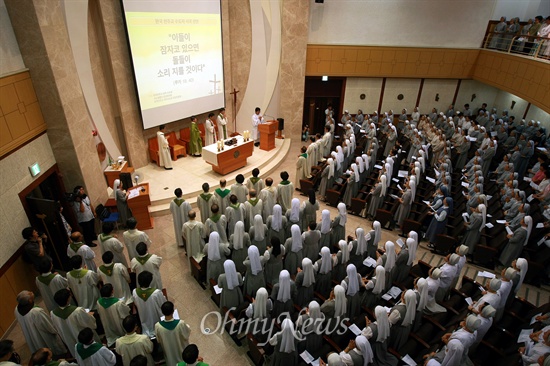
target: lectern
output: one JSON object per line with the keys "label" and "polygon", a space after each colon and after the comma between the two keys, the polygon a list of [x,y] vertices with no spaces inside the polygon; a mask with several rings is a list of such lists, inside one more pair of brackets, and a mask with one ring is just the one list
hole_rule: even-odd
{"label": "lectern", "polygon": [[140,230],[153,229],[153,220],[149,212],[149,205],[151,204],[149,188],[149,183],[144,183],[139,185],[135,186],[129,190],[129,195],[127,201],[128,205],[132,212],[132,214],[137,221],[137,228]]}
{"label": "lectern", "polygon": [[275,134],[278,129],[278,121],[272,120],[263,124],[259,124],[258,127],[260,134],[260,149],[267,151],[269,151],[275,148]]}

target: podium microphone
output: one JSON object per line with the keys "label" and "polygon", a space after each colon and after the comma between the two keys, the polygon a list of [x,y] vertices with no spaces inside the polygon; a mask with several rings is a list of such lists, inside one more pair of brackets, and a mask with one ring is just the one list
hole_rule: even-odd
{"label": "podium microphone", "polygon": [[275,117],[270,115],[265,114],[262,116],[267,117],[268,117],[272,119],[272,120],[276,120],[276,118]]}

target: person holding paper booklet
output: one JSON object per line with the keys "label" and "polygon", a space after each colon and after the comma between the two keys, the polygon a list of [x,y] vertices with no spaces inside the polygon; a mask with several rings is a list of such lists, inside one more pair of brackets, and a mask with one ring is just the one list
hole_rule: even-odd
{"label": "person holding paper booklet", "polygon": [[472,255],[474,251],[475,247],[479,242],[481,236],[481,232],[485,226],[486,220],[486,207],[484,204],[480,204],[476,207],[472,208],[472,214],[468,216],[465,216],[465,220],[464,224],[466,228],[466,232],[461,241],[461,243],[469,247],[468,255]]}
{"label": "person holding paper booklet", "polygon": [[229,309],[233,308],[238,309],[243,303],[243,295],[241,289],[243,282],[242,275],[236,271],[235,263],[230,259],[224,261],[223,268],[224,266],[224,273],[221,273],[217,279],[217,284],[219,288],[221,288],[220,308],[225,307]]}
{"label": "person holding paper booklet", "polygon": [[437,235],[441,234],[445,232],[448,215],[452,215],[453,211],[453,201],[451,197],[446,197],[443,201],[443,205],[438,209],[436,213],[432,211],[427,213],[429,215],[433,215],[434,218],[427,229],[426,236],[429,242],[428,247],[434,248],[434,244],[436,240]]}
{"label": "person holding paper booklet", "polygon": [[168,301],[161,306],[161,310],[164,316],[162,320],[155,324],[155,332],[157,339],[163,350],[164,356],[166,361],[166,365],[175,365],[183,360],[181,351],[189,345],[189,339],[191,331],[190,327],[182,320],[175,316],[177,313],[172,302]]}
{"label": "person holding paper booklet", "polygon": [[531,216],[525,216],[523,220],[521,220],[521,226],[517,229],[511,234],[508,234],[508,242],[504,248],[499,258],[499,262],[505,267],[509,267],[513,260],[519,257],[524,247],[528,242],[531,231],[533,225]]}

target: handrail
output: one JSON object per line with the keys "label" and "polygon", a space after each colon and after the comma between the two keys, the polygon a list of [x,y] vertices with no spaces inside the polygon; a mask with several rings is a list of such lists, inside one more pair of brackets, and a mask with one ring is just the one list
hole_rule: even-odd
{"label": "handrail", "polygon": [[550,56],[544,54],[546,49],[550,47],[550,38],[545,38],[537,36],[533,36],[517,34],[512,34],[504,32],[491,32],[487,31],[485,35],[481,48],[494,50],[496,51],[526,56],[545,61],[550,61]]}

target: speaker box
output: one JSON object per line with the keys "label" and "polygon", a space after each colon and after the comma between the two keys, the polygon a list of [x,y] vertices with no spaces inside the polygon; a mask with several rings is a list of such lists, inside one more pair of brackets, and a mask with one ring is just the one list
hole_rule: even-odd
{"label": "speaker box", "polygon": [[324,0],[315,0],[315,3],[322,3],[320,4],[324,3]]}
{"label": "speaker box", "polygon": [[284,130],[284,119],[282,118],[277,118],[278,124],[278,130]]}

